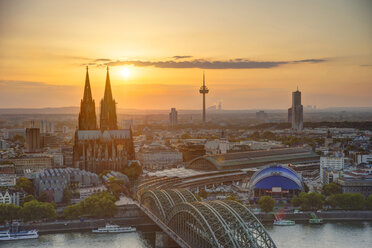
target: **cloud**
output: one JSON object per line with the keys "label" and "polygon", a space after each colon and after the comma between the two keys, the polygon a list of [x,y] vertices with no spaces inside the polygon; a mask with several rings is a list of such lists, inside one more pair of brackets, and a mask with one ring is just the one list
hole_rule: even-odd
{"label": "cloud", "polygon": [[371,67],[372,65],[372,64],[362,64],[359,66],[364,67]]}
{"label": "cloud", "polygon": [[171,58],[176,59],[182,59],[191,58],[194,56],[174,56]]}
{"label": "cloud", "polygon": [[111,61],[111,59],[103,58],[100,58],[98,59],[93,60],[96,62],[107,62]]}
{"label": "cloud", "polygon": [[325,59],[306,59],[302,60],[298,60],[292,62],[294,63],[319,63],[326,62],[329,60]]}
{"label": "cloud", "polygon": [[154,61],[132,60],[123,60],[111,61],[104,64],[110,66],[131,65],[139,67],[146,67],[151,66],[159,68],[188,68],[211,69],[265,69],[277,67],[281,65],[289,64],[308,63],[319,63],[326,62],[326,59],[308,59],[292,61],[255,61],[247,59],[237,58],[239,59],[221,60],[212,60],[196,59],[188,61],[178,61],[174,60],[160,61]]}

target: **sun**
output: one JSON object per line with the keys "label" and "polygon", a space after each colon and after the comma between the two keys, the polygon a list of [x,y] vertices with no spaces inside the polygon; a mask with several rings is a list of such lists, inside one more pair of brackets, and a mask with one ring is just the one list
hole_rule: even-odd
{"label": "sun", "polygon": [[121,71],[121,73],[124,78],[128,78],[129,77],[131,73],[130,69],[125,67],[126,68],[122,68]]}

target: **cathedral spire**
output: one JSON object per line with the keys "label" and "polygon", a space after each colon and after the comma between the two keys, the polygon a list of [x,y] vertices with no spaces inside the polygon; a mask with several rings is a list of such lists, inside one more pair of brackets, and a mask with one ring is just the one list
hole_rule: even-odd
{"label": "cathedral spire", "polygon": [[105,99],[110,100],[112,100],[113,99],[112,94],[110,79],[109,71],[109,67],[107,65],[106,85],[105,83],[104,101]]}
{"label": "cathedral spire", "polygon": [[115,100],[113,99],[111,86],[109,73],[109,69],[107,66],[107,72],[105,88],[104,97],[101,101],[100,125],[101,130],[113,130],[118,129],[117,123],[116,106]]}
{"label": "cathedral spire", "polygon": [[88,65],[86,68],[86,74],[85,85],[84,90],[83,101],[92,101],[92,96],[90,82],[89,78]]}
{"label": "cathedral spire", "polygon": [[81,104],[80,108],[78,129],[81,130],[93,130],[97,129],[96,117],[95,108],[95,102],[92,97],[92,94],[90,84],[88,69],[88,67],[86,67],[86,76],[84,90],[83,99],[81,100]]}

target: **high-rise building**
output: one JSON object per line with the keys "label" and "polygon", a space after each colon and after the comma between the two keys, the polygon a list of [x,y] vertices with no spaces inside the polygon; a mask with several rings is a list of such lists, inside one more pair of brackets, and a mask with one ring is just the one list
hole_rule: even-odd
{"label": "high-rise building", "polygon": [[203,71],[203,84],[200,88],[199,92],[201,93],[199,94],[203,94],[203,111],[202,118],[204,124],[206,121],[206,106],[205,95],[209,93],[209,89],[208,88],[205,84],[205,74]]}
{"label": "high-rise building", "polygon": [[100,130],[97,128],[94,101],[92,98],[89,82],[88,71],[85,87],[83,100],[81,102],[81,108],[79,116],[79,126],[75,133],[75,137],[73,151],[73,161],[74,167],[84,170],[94,172],[98,174],[105,170],[113,170],[118,171],[128,166],[128,162],[135,159],[135,154],[131,129],[118,129],[117,123],[116,104],[112,96],[109,74],[109,71],[107,67],[107,73],[104,97],[101,102],[100,125]]}
{"label": "high-rise building", "polygon": [[47,120],[40,120],[40,133],[47,133]]}
{"label": "high-rise building", "polygon": [[53,134],[55,130],[54,127],[54,123],[52,122],[47,123],[49,124],[48,127],[48,133]]}
{"label": "high-rise building", "polygon": [[41,148],[40,143],[40,129],[38,128],[26,128],[26,146],[27,152],[38,152],[40,149]]}
{"label": "high-rise building", "polygon": [[112,95],[110,79],[109,74],[109,69],[107,66],[107,72],[105,88],[104,97],[101,101],[100,125],[100,130],[114,130],[118,129],[117,122],[116,107],[116,103]]}
{"label": "high-rise building", "polygon": [[222,103],[220,101],[218,105],[218,110],[221,111],[222,109]]}
{"label": "high-rise building", "polygon": [[292,93],[292,106],[288,111],[288,121],[291,121],[292,125],[292,130],[297,132],[301,132],[303,128],[303,106],[301,103],[301,93],[297,88],[297,91],[293,92]]}
{"label": "high-rise building", "polygon": [[170,126],[172,127],[176,126],[178,122],[178,111],[177,113],[176,108],[171,108],[171,113],[170,111],[169,116]]}

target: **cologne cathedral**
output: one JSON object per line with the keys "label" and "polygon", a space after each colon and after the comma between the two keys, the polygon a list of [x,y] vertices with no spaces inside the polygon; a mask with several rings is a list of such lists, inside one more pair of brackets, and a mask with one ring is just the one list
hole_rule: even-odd
{"label": "cologne cathedral", "polygon": [[116,103],[112,95],[109,73],[108,67],[107,72],[104,96],[101,101],[100,116],[99,120],[100,124],[98,129],[96,115],[95,102],[92,96],[88,71],[87,67],[86,75],[83,99],[81,100],[80,111],[78,119],[78,127],[75,134],[73,153],[74,167],[84,170],[94,172],[98,174],[105,170],[112,170],[119,171],[128,166],[128,162],[135,159],[135,154],[131,129],[118,129],[116,109]]}

